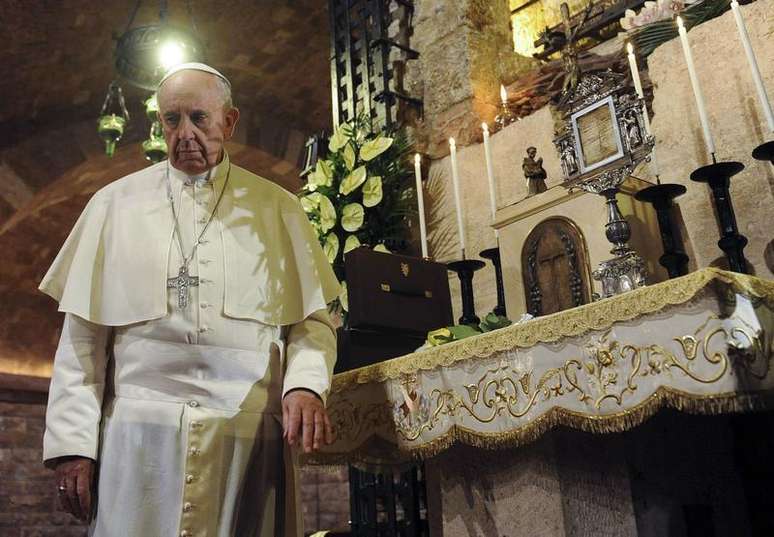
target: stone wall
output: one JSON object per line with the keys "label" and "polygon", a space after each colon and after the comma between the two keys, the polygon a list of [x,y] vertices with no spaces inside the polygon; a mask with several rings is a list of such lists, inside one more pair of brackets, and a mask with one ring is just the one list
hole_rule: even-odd
{"label": "stone wall", "polygon": [[[755,274],[765,278],[774,278],[774,264],[767,265],[764,258],[765,248],[774,249],[771,221],[774,210],[774,169],[769,163],[753,160],[750,155],[752,149],[761,143],[774,138],[774,133],[768,132],[734,20],[730,12],[690,30],[688,35],[698,75],[706,101],[711,130],[715,140],[718,160],[738,160],[747,168],[731,180],[731,192],[740,232],[749,239],[745,254]],[[652,127],[657,140],[656,151],[663,180],[684,184],[689,191],[679,200],[697,266],[704,267],[714,263],[722,254],[716,243],[719,237],[709,189],[706,185],[691,182],[688,178],[693,169],[711,162],[705,146],[680,42],[674,39],[656,49],[649,59],[649,69],[654,91]],[[740,8],[770,97],[774,94],[774,0],[758,0]]]}
{"label": "stone wall", "polygon": [[9,537],[84,537],[87,531],[74,517],[58,511],[58,503],[53,473],[41,464],[46,394],[43,390],[46,383],[34,380],[0,375],[0,476],[0,536]]}
{"label": "stone wall", "polygon": [[[425,36],[425,60],[432,65],[422,72],[427,117],[421,128],[430,131],[428,151],[432,159],[425,191],[430,221],[430,254],[438,261],[448,261],[460,255],[446,139],[450,136],[458,137],[458,162],[464,210],[468,257],[478,257],[479,251],[494,245],[480,125],[482,117],[471,103],[473,92],[469,76],[472,53],[459,52],[452,47],[470,47],[470,42],[451,30],[463,17],[463,5],[450,6],[421,2],[415,32],[423,28],[421,7],[434,8],[433,30]],[[731,12],[691,30],[689,36],[708,107],[720,158],[742,161],[748,168],[732,180],[731,190],[741,233],[751,241],[745,252],[755,274],[771,279],[774,262],[774,243],[768,222],[774,212],[774,171],[770,164],[754,161],[749,154],[755,146],[773,137],[766,128]],[[657,140],[656,152],[662,180],[684,184],[689,192],[678,200],[677,221],[685,240],[690,270],[725,263],[717,243],[719,237],[708,187],[687,180],[692,170],[708,163],[692,93],[679,41],[675,39],[659,47],[649,59],[654,94],[652,126]],[[560,188],[561,174],[558,157],[552,143],[554,126],[551,110],[547,106],[491,135],[498,210],[524,199],[528,189],[520,166],[528,146],[533,145],[544,159],[548,187]],[[758,0],[742,10],[766,85],[774,95],[774,49],[769,45],[774,31],[774,0]],[[480,317],[496,304],[494,272],[489,264],[474,276],[476,309]],[[459,315],[459,285],[456,276],[449,275],[456,320]],[[658,255],[647,260],[655,283],[666,275],[656,264]],[[507,304],[511,318],[524,311],[524,303]],[[624,45],[609,41],[603,45],[606,53]],[[597,210],[604,213],[604,203],[600,197]],[[638,170],[638,176],[652,177],[647,171]],[[492,73],[500,67],[490,62]],[[511,252],[514,259],[521,254]]]}
{"label": "stone wall", "polygon": [[415,135],[420,149],[435,158],[448,153],[447,138],[453,135],[462,146],[481,138],[480,122],[494,120],[499,102],[499,87],[501,83],[507,84],[534,65],[533,61],[513,52],[513,43],[510,31],[508,0],[416,0],[410,46],[419,52],[419,59],[408,63],[406,77],[406,88],[412,96],[423,100],[425,118],[416,125]]}

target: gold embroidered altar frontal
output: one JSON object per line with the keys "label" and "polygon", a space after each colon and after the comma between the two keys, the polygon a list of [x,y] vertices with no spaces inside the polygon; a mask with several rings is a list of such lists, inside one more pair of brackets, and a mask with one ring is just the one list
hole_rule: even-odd
{"label": "gold embroidered altar frontal", "polygon": [[594,433],[621,431],[634,427],[665,406],[690,412],[715,413],[772,408],[774,401],[774,374],[771,367],[774,333],[774,282],[715,269],[705,269],[689,275],[598,302],[335,376],[327,406],[337,431],[337,440],[308,462],[325,464],[341,462],[396,463],[435,455],[457,442],[488,448],[513,447],[533,440],[559,424]]}

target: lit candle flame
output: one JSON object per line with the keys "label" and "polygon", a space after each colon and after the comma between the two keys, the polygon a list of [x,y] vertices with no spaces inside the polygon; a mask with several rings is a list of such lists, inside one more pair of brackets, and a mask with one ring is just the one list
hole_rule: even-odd
{"label": "lit candle flame", "polygon": [[488,132],[488,126],[486,122],[483,122],[481,126],[482,126],[482,130],[485,132]]}
{"label": "lit candle flame", "polygon": [[500,92],[501,100],[503,103],[507,103],[508,97],[507,92],[504,86],[504,85],[501,84]]}
{"label": "lit candle flame", "polygon": [[676,22],[678,26],[678,28],[683,29],[684,29],[684,24],[682,18],[679,16],[676,17]]}
{"label": "lit candle flame", "polygon": [[416,164],[420,164],[421,162],[421,157],[419,153],[416,153],[414,159]]}
{"label": "lit candle flame", "polygon": [[633,54],[634,48],[632,44],[632,43],[628,42],[626,47],[627,51],[629,54]]}
{"label": "lit candle flame", "polygon": [[449,140],[449,145],[453,147],[455,146],[455,142],[454,138],[450,137]]}

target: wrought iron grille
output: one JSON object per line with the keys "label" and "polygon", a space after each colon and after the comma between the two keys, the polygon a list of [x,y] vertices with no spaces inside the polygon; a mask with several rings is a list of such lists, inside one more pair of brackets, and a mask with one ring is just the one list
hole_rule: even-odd
{"label": "wrought iron grille", "polygon": [[[393,65],[396,54],[403,60],[417,59],[418,53],[401,42],[398,29],[403,26],[398,18],[411,17],[413,13],[413,3],[407,0],[329,0],[331,39],[331,74],[333,117],[334,126],[352,119],[359,113],[367,113],[376,125],[389,126],[398,121],[398,112],[401,102],[421,110],[421,101],[408,96],[397,86]],[[395,34],[395,39],[390,37],[390,26]]]}
{"label": "wrought iron grille", "polygon": [[423,467],[418,466],[404,472],[384,473],[369,473],[350,466],[351,537],[429,537]]}

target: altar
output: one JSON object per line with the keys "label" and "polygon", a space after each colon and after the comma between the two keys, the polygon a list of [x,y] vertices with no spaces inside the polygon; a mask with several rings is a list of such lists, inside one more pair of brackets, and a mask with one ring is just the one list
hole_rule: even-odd
{"label": "altar", "polygon": [[[498,330],[335,376],[328,406],[338,439],[308,463],[323,464],[350,462],[374,469],[425,462],[431,534],[436,535],[692,535],[696,533],[668,533],[678,519],[692,528],[710,528],[708,535],[744,535],[749,526],[745,496],[745,475],[734,473],[734,414],[770,410],[774,384],[771,361],[774,356],[774,281],[708,268],[676,279]],[[705,525],[688,524],[693,516]],[[713,417],[687,417],[683,413]]]}

